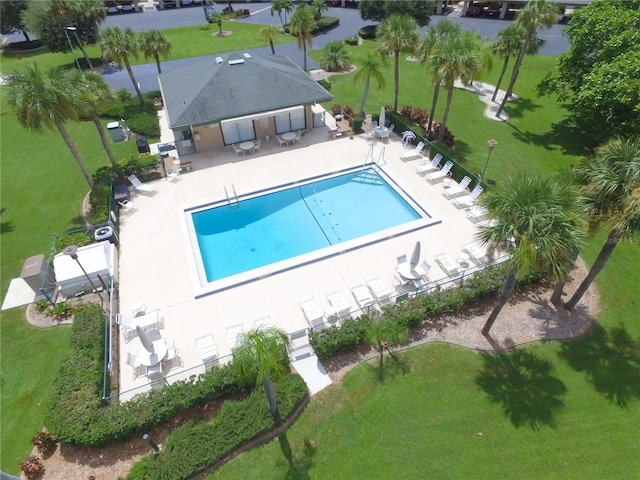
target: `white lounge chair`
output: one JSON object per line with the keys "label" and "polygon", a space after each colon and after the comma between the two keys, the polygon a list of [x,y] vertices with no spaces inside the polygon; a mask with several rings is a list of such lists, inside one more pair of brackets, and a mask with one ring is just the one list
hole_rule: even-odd
{"label": "white lounge chair", "polygon": [[476,264],[481,265],[485,264],[488,260],[488,256],[486,248],[482,246],[475,242],[470,242],[461,246],[461,250],[469,255],[469,256]]}
{"label": "white lounge chair", "polygon": [[367,284],[369,288],[379,303],[387,303],[391,301],[391,293],[383,282],[380,277],[377,277],[367,280]]}
{"label": "white lounge chair", "polygon": [[422,158],[422,151],[425,145],[425,142],[420,141],[415,148],[407,152],[402,152],[400,155],[400,159],[404,161],[418,159]]}
{"label": "white lounge chair", "polygon": [[324,323],[324,313],[320,309],[314,299],[315,298],[311,298],[304,301],[299,304],[307,321],[312,328],[322,327]]}
{"label": "white lounge chair", "polygon": [[157,188],[155,186],[141,182],[136,175],[132,174],[128,178],[131,183],[136,191],[147,194],[157,192]]}
{"label": "white lounge chair", "polygon": [[341,291],[338,290],[327,294],[327,298],[331,306],[335,309],[337,317],[340,319],[350,316],[350,307],[346,301]]}
{"label": "white lounge chair", "polygon": [[433,257],[443,271],[449,276],[454,276],[460,274],[460,266],[455,262],[451,258],[447,253],[442,253]]}
{"label": "white lounge chair", "polygon": [[198,337],[196,337],[196,341],[199,353],[201,359],[205,365],[213,360],[218,358],[217,346],[216,348],[213,334],[209,333]]}
{"label": "white lounge chair", "polygon": [[242,324],[238,324],[227,327],[228,346],[232,351],[242,343],[242,336],[244,329]]}
{"label": "white lounge chair", "polygon": [[440,163],[443,158],[442,154],[438,153],[434,157],[430,162],[428,157],[424,157],[426,162],[421,164],[417,166],[416,171],[419,174],[425,174],[438,171],[440,167]]}
{"label": "white lounge chair", "polygon": [[456,207],[461,208],[472,207],[478,197],[483,191],[483,187],[479,185],[474,188],[470,194],[461,197],[455,198],[452,201]]}
{"label": "white lounge chair", "polygon": [[473,222],[484,219],[489,211],[485,207],[476,205],[471,207],[467,209],[466,213],[466,217]]}
{"label": "white lounge chair", "polygon": [[371,294],[368,288],[363,284],[359,284],[351,288],[351,292],[359,306],[362,309],[375,304],[375,300]]}
{"label": "white lounge chair", "polygon": [[445,188],[442,193],[445,197],[450,199],[467,192],[467,188],[471,182],[471,177],[465,176],[459,184]]}
{"label": "white lounge chair", "polygon": [[450,170],[452,169],[453,165],[453,161],[447,161],[441,170],[426,175],[425,178],[429,183],[437,183],[441,181],[450,174]]}

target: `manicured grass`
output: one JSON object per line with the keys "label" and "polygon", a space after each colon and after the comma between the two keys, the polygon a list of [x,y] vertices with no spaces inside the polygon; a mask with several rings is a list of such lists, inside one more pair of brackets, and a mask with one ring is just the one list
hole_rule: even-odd
{"label": "manicured grass", "polygon": [[[89,189],[74,159],[57,131],[46,131],[41,135],[34,135],[17,124],[14,113],[9,110],[3,97],[1,105],[3,113],[0,129],[2,139],[1,214],[1,261],[0,298],[4,299],[10,280],[19,276],[24,260],[33,255],[43,254],[48,258],[54,234],[82,226],[81,209],[82,201]],[[67,352],[69,327],[59,327],[39,331],[26,323],[24,307],[2,312],[1,351],[0,365],[2,374],[1,409],[1,457],[2,470],[15,474],[31,448],[30,439],[42,427],[51,385],[61,360]],[[108,163],[96,129],[92,122],[84,123],[68,123],[67,128],[91,172]],[[135,140],[111,145],[117,159],[127,158],[131,152],[137,155]]]}
{"label": "manicured grass", "polygon": [[[264,26],[240,22],[224,22],[222,26],[223,31],[231,31],[231,35],[220,37],[213,34],[218,32],[218,25],[208,27],[204,25],[184,27],[162,30],[172,46],[170,56],[160,61],[181,59],[234,51],[239,51],[268,46],[259,32]],[[17,52],[6,52],[2,54],[2,72],[6,73],[14,69],[18,69],[32,62],[36,62],[41,68],[64,66],[70,68],[74,68],[74,58],[72,53],[51,53],[46,48],[38,51],[21,53],[22,61],[16,58]],[[96,46],[87,46],[86,51],[95,66],[101,57],[101,50]],[[278,53],[277,45],[294,42],[296,38],[286,34],[279,34],[274,41],[276,53]],[[154,58],[145,59],[142,53],[138,59],[130,58],[131,65],[151,63],[155,62]],[[76,50],[77,56],[82,54]]]}

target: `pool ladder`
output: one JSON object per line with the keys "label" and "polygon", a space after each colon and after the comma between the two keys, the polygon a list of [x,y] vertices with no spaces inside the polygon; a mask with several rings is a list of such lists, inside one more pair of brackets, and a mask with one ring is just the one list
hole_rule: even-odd
{"label": "pool ladder", "polygon": [[228,203],[228,205],[232,208],[237,208],[239,207],[239,203],[238,196],[235,189],[235,187],[232,183],[231,190],[232,188],[233,195],[229,196],[226,186],[224,187],[225,193]]}
{"label": "pool ladder", "polygon": [[385,151],[385,147],[383,146],[378,156],[377,160],[374,159],[373,145],[371,145],[368,150],[364,161],[362,167],[362,171],[366,168],[369,163],[378,168],[381,166],[386,164],[386,161],[384,157]]}

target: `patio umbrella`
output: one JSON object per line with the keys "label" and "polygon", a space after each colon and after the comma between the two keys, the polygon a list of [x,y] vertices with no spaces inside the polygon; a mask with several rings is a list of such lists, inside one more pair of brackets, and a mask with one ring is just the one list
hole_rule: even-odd
{"label": "patio umbrella", "polygon": [[416,267],[418,265],[420,258],[421,248],[420,241],[417,241],[410,259],[410,264],[412,269]]}
{"label": "patio umbrella", "polygon": [[144,348],[150,353],[154,353],[154,347],[153,342],[149,336],[146,331],[143,330],[140,326],[136,326],[136,330],[139,338]]}
{"label": "patio umbrella", "polygon": [[385,116],[385,107],[383,106],[382,105],[378,125],[384,128],[386,119]]}

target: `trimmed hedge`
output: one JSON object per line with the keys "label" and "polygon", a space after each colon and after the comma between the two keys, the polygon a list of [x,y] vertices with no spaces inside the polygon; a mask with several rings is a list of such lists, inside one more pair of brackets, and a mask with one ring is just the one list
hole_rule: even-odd
{"label": "trimmed hedge", "polygon": [[[150,454],[132,467],[126,480],[179,480],[189,478],[195,474],[215,465],[225,457],[255,438],[274,429],[277,425],[269,410],[266,395],[263,389],[259,388],[251,393],[248,397],[240,401],[227,400],[214,420],[210,423],[199,420],[190,421],[172,431],[166,441],[163,450],[157,454]],[[275,385],[279,412],[283,419],[289,417],[295,409],[308,395],[306,384],[299,375],[289,375]]]}
{"label": "trimmed hedge", "polygon": [[[315,36],[338,26],[341,20],[337,17],[324,16],[316,22],[316,26],[311,31],[312,36]],[[288,23],[284,25],[284,30],[287,34],[291,34],[290,29],[290,24]]]}
{"label": "trimmed hedge", "polygon": [[[478,272],[464,279],[463,284],[457,288],[437,289],[431,292],[419,295],[384,307],[382,315],[387,320],[396,322],[410,328],[429,321],[429,317],[457,312],[466,304],[496,295],[503,287],[508,268],[507,264],[503,263]],[[371,320],[368,316],[364,315],[355,319],[347,319],[341,327],[334,327],[312,332],[310,336],[311,342],[319,358],[324,359],[354,350],[364,342],[364,334]],[[537,273],[533,272],[518,281],[518,284],[523,285],[540,281],[543,277]]]}
{"label": "trimmed hedge", "polygon": [[361,28],[358,33],[358,36],[362,38],[363,39],[375,39],[376,37],[376,31],[377,25],[368,25],[366,26]]}
{"label": "trimmed hedge", "polygon": [[203,404],[212,399],[247,389],[255,379],[243,379],[238,375],[232,363],[184,381],[178,381],[159,390],[151,390],[125,403],[109,406],[100,401],[103,376],[103,356],[105,341],[105,316],[99,306],[92,304],[83,307],[74,317],[72,340],[73,353],[61,366],[54,383],[55,387],[48,404],[48,411],[45,423],[48,430],[62,442],[90,446],[101,446],[122,441],[153,426],[169,420],[175,413]]}

